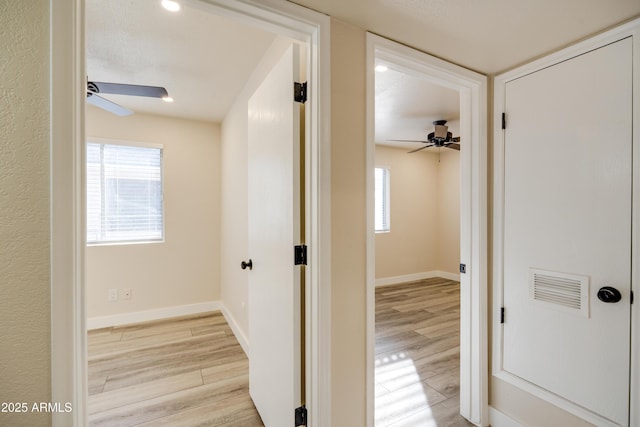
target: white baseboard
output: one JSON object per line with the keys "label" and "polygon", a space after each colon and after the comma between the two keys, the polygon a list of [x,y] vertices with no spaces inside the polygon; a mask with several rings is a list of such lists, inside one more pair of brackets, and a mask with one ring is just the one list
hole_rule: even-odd
{"label": "white baseboard", "polygon": [[428,272],[424,272],[405,275],[382,278],[377,278],[375,281],[375,287],[382,286],[393,285],[403,283],[421,280],[437,277],[441,277],[449,280],[460,281],[460,276],[459,274],[441,271],[430,271]]}
{"label": "white baseboard", "polygon": [[493,407],[489,407],[490,425],[493,427],[523,427],[522,425],[508,416]]}
{"label": "white baseboard", "polygon": [[244,333],[231,313],[221,301],[220,306],[222,313],[233,332],[237,340],[241,346],[247,357],[249,357],[249,343],[248,339]]}
{"label": "white baseboard", "polygon": [[86,322],[88,330],[110,327],[163,319],[220,310],[222,305],[219,301],[208,301],[206,302],[161,308],[156,309],[126,313],[88,318]]}

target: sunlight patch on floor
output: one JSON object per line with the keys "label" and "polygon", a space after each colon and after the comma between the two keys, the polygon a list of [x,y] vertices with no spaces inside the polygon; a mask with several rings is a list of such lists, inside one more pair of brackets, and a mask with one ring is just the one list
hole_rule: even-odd
{"label": "sunlight patch on floor", "polygon": [[375,427],[413,426],[428,427],[437,427],[437,423],[433,418],[430,406],[444,399],[443,395],[432,396],[426,391],[425,386],[421,381],[413,360],[405,353],[400,353],[376,359],[375,364],[376,401],[375,408]]}

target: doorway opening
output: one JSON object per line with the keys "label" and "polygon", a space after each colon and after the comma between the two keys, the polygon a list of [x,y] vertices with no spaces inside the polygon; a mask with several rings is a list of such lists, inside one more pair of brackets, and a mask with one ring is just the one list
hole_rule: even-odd
{"label": "doorway opening", "polygon": [[[458,91],[436,85],[415,76],[396,70],[393,64],[378,60],[375,69],[375,164],[376,168],[375,191],[375,313],[375,425],[379,427],[409,422],[422,425],[440,425],[453,422],[463,425],[469,422],[459,415],[460,275],[459,271],[460,249],[460,151],[465,149],[464,141],[459,141],[460,97]],[[381,170],[385,179],[379,177]]]}
{"label": "doorway opening", "polygon": [[[87,296],[85,272],[86,263],[85,196],[85,114],[86,82],[84,40],[84,1],[80,0],[54,14],[53,33],[68,36],[79,43],[67,43],[60,39],[52,41],[54,56],[68,59],[53,64],[53,93],[66,93],[61,99],[69,100],[64,107],[55,110],[69,113],[52,118],[54,130],[52,169],[52,199],[54,203],[65,200],[65,207],[54,211],[53,220],[52,252],[57,255],[52,259],[52,293],[58,297],[52,300],[52,337],[55,343],[69,343],[52,349],[52,398],[60,397],[59,401],[68,401],[71,395],[74,412],[67,414],[54,414],[54,425],[87,425],[87,361],[86,348],[87,310],[84,303]],[[214,14],[260,28],[306,46],[304,61],[309,98],[306,108],[304,161],[308,174],[305,183],[305,205],[309,217],[305,222],[306,244],[310,247],[306,273],[304,306],[308,321],[305,326],[306,366],[306,405],[316,408],[315,414],[309,414],[310,425],[322,419],[322,410],[329,402],[328,384],[318,380],[322,371],[328,370],[328,357],[318,349],[327,348],[329,311],[328,298],[317,284],[328,271],[328,215],[318,209],[328,201],[329,192],[319,190],[320,183],[328,173],[328,156],[324,147],[328,142],[325,122],[326,108],[320,101],[328,98],[328,18],[293,4],[283,4],[276,7],[239,4],[222,0],[206,2],[185,0],[183,7],[199,8],[202,14]],[[132,291],[124,296],[133,299],[137,295]],[[68,357],[68,348],[72,349],[74,358]],[[240,257],[235,266],[240,271]]]}
{"label": "doorway opening", "polygon": [[[368,33],[368,168],[367,192],[368,214],[367,274],[367,379],[368,424],[373,426],[376,421],[376,393],[384,394],[386,390],[376,389],[375,367],[376,361],[375,335],[376,283],[383,284],[414,281],[436,276],[445,276],[445,280],[457,279],[456,271],[460,271],[459,280],[459,327],[460,371],[459,414],[476,425],[488,425],[487,322],[486,195],[486,77],[374,35]],[[441,91],[445,99],[453,93],[459,104],[452,108],[459,111],[459,118],[454,117],[456,113],[448,112],[452,117],[433,117],[434,121],[441,120],[452,120],[449,131],[460,137],[460,152],[443,145],[440,149],[440,160],[450,156],[449,150],[459,153],[460,196],[459,201],[459,264],[453,267],[441,267],[449,273],[437,270],[436,264],[421,268],[432,269],[391,273],[389,267],[376,262],[377,243],[382,247],[382,239],[393,234],[393,221],[388,236],[375,234],[375,191],[374,168],[384,163],[382,152],[388,148],[378,148],[379,153],[376,157],[376,143],[380,139],[416,139],[428,141],[428,133],[435,129],[424,129],[424,139],[404,135],[389,137],[375,135],[379,117],[375,97],[383,78],[376,80],[375,65],[382,65],[410,80],[423,82]],[[414,142],[412,146],[405,146],[401,150],[412,151],[431,144]],[[424,159],[434,156],[431,161],[437,163],[439,156],[426,154]],[[418,380],[425,401],[428,393]],[[410,376],[416,374],[415,365],[409,366]],[[407,128],[419,120],[406,120]],[[419,156],[423,153],[414,152],[403,156]],[[390,180],[393,180],[394,168],[390,168]],[[437,183],[437,175],[430,178]],[[385,425],[381,418],[379,425]]]}

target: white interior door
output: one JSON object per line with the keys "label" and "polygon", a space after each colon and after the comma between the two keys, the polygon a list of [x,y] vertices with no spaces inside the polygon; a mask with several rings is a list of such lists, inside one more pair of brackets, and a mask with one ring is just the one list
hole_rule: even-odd
{"label": "white interior door", "polygon": [[[632,42],[628,38],[508,82],[505,89],[505,107],[507,122],[505,133],[504,295],[504,369],[619,425],[628,425],[629,399],[632,180]],[[622,299],[616,303],[599,301],[598,292],[604,285],[619,289]]]}
{"label": "white interior door", "polygon": [[249,208],[249,249],[253,267],[249,274],[249,338],[250,394],[266,427],[294,426],[294,409],[300,405],[301,354],[300,329],[300,270],[294,264],[294,245],[299,245],[300,227],[300,105],[293,100],[293,82],[298,80],[299,62],[297,45],[292,45],[273,68],[248,102]]}

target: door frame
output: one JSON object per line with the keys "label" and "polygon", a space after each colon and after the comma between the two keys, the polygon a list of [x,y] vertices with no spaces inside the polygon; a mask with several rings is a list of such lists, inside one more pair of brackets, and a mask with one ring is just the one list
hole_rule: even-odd
{"label": "door frame", "polygon": [[[50,84],[51,114],[50,166],[51,257],[51,401],[72,403],[73,411],[52,413],[53,427],[73,426],[84,427],[87,419],[87,368],[84,267],[85,239],[84,185],[85,97],[86,74],[85,69],[85,0],[52,0],[50,54],[51,77]],[[330,21],[329,17],[289,2],[273,0],[185,0],[188,4],[219,15],[241,20],[246,23],[307,43],[309,98],[306,110],[306,168],[308,172],[305,191],[307,216],[306,227],[307,244],[309,248],[306,301],[306,390],[309,427],[329,425],[331,421],[330,344],[330,293],[331,285],[330,242],[330,69]]]}
{"label": "door frame", "polygon": [[[493,325],[492,372],[494,376],[585,420],[597,425],[608,426],[616,425],[586,409],[518,377],[503,369],[503,328],[500,322],[500,307],[503,307],[504,229],[504,133],[502,129],[502,114],[505,110],[505,88],[507,82],[548,67],[628,37],[633,37],[633,111],[640,111],[640,19],[636,19],[611,30],[495,77],[494,84],[494,108],[493,127],[494,131],[493,180],[494,184],[493,221],[493,312],[491,316]],[[633,131],[632,188],[632,232],[631,289],[640,282],[640,261],[637,255],[640,251],[640,131],[640,115],[633,114]],[[640,304],[631,304],[631,337],[630,402],[637,402],[640,397],[640,338],[637,332],[640,328]],[[636,405],[630,405],[630,425],[640,425],[640,408]]]}
{"label": "door frame", "polygon": [[478,425],[486,426],[489,422],[488,391],[488,321],[487,298],[487,223],[487,80],[485,76],[371,33],[367,33],[367,246],[366,256],[367,272],[366,310],[367,358],[367,425],[374,425],[375,313],[375,245],[374,216],[374,188],[375,146],[374,134],[375,118],[375,101],[374,70],[376,58],[393,64],[406,72],[435,84],[460,92],[461,127],[460,134],[463,141],[469,141],[467,150],[461,150],[460,218],[461,236],[460,259],[467,267],[467,273],[461,275],[460,390],[460,411],[463,416]]}

